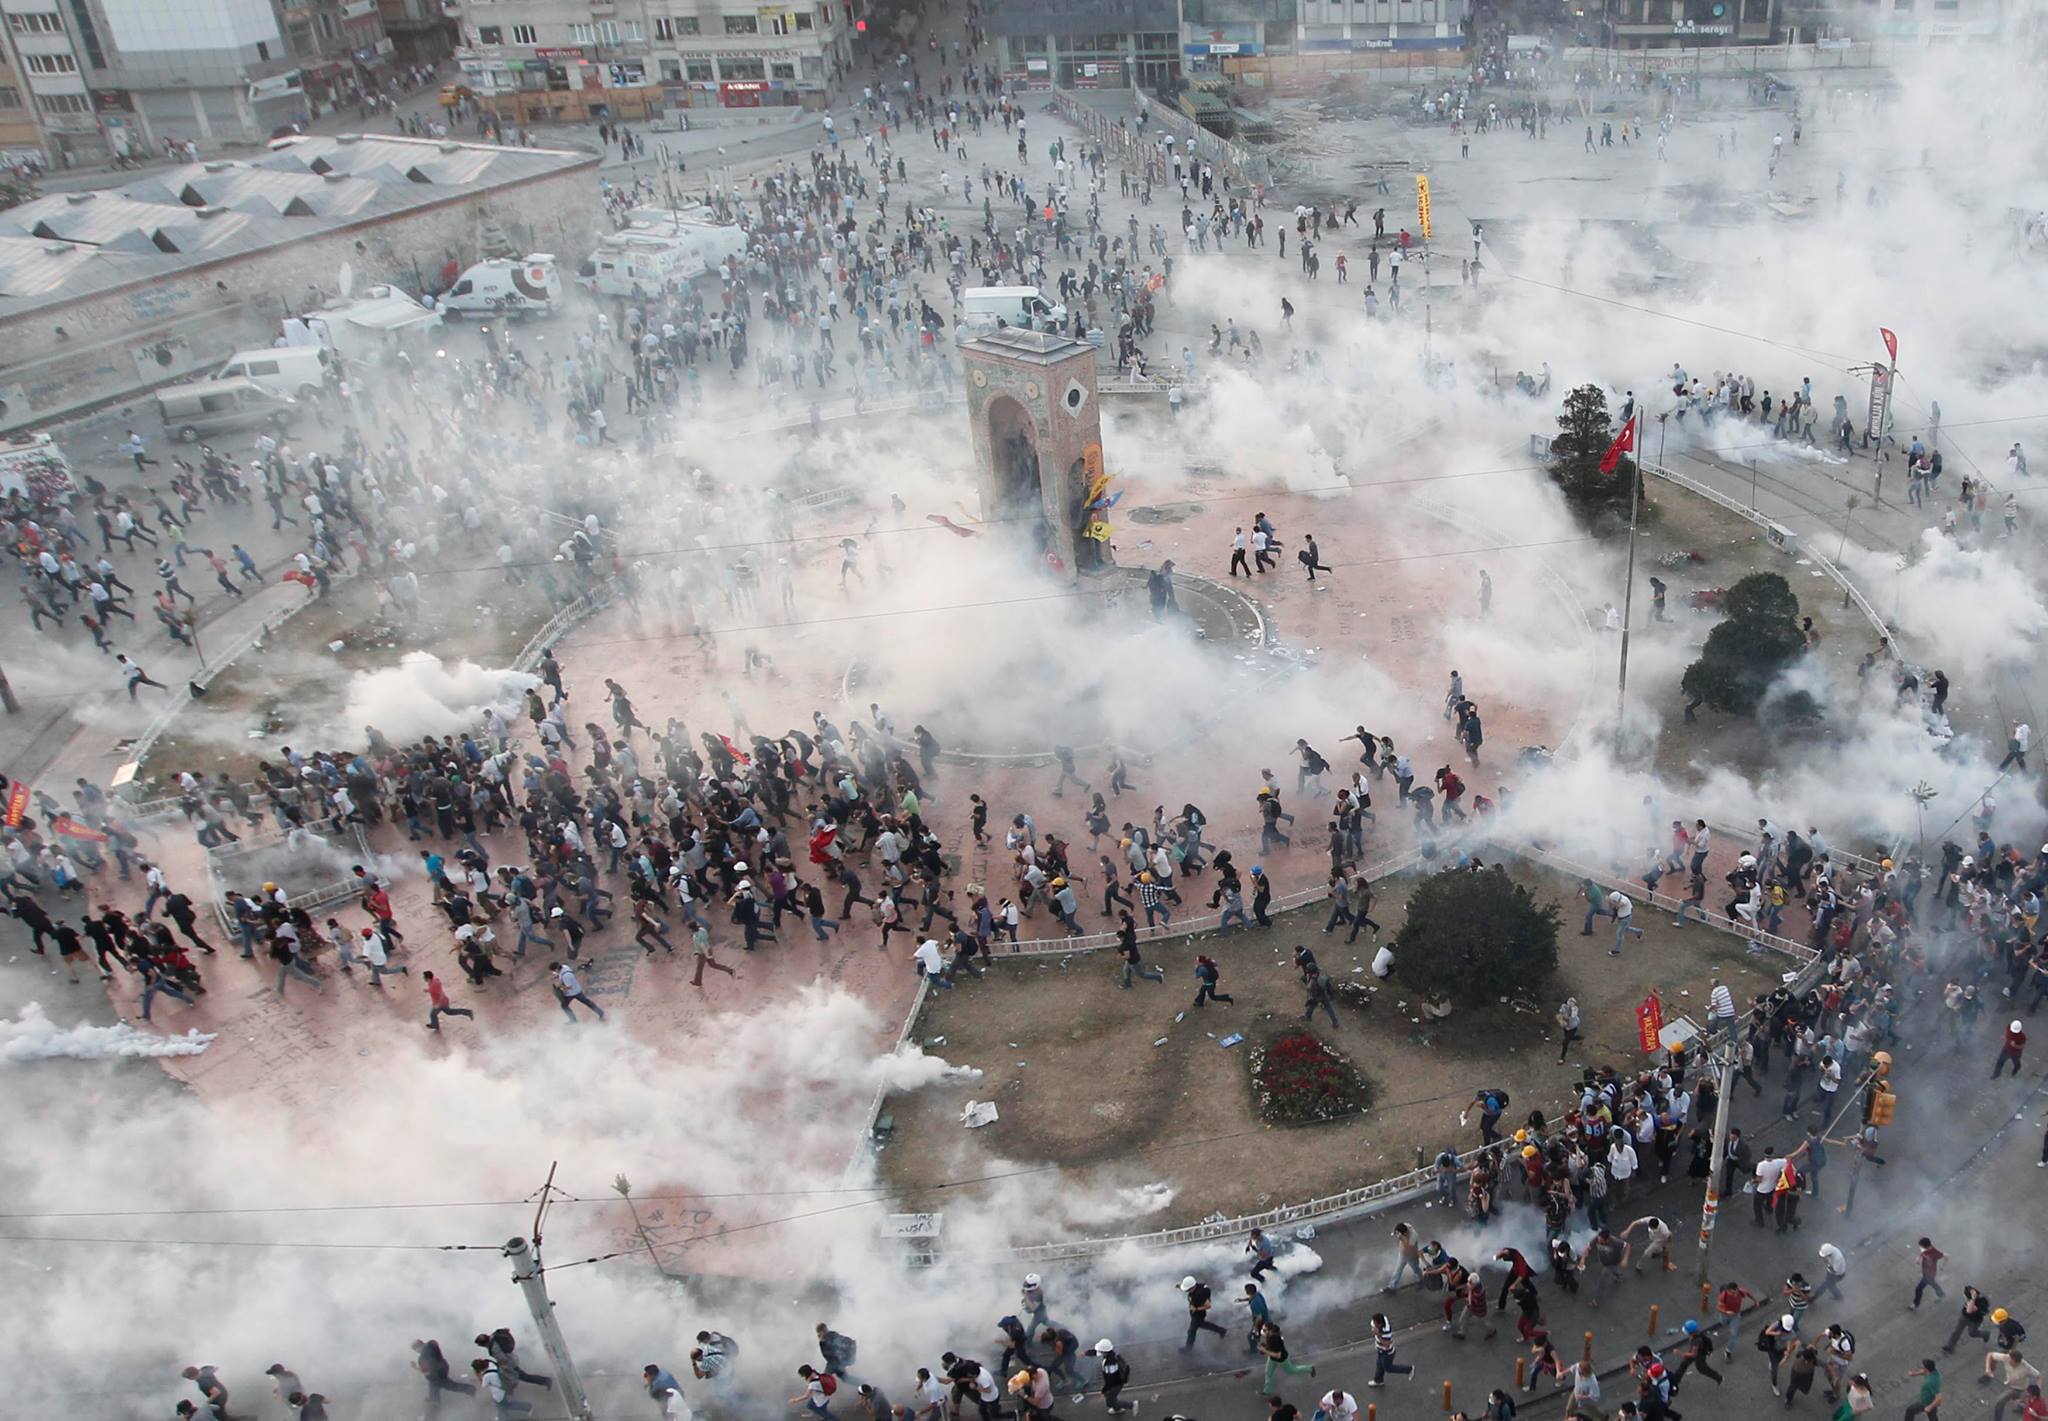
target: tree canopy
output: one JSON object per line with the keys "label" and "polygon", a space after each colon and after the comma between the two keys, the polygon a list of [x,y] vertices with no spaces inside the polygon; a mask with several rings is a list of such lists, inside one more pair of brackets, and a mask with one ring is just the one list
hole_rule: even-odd
{"label": "tree canopy", "polygon": [[1558,958],[1559,910],[1498,869],[1451,868],[1425,879],[1409,897],[1406,919],[1394,943],[1403,978],[1444,994],[1462,1006],[1492,1002],[1504,995],[1532,994],[1541,990],[1555,971]]}
{"label": "tree canopy", "polygon": [[1745,577],[1728,589],[1722,601],[1726,617],[1710,631],[1701,656],[1685,670],[1681,684],[1683,691],[1717,710],[1744,716],[1754,715],[1774,679],[1804,651],[1805,640],[1798,623],[1798,601],[1785,577],[1775,573],[1756,573]]}
{"label": "tree canopy", "polygon": [[1568,391],[1558,422],[1559,432],[1553,441],[1549,473],[1577,517],[1590,524],[1625,522],[1629,514],[1632,480],[1641,480],[1640,472],[1633,457],[1624,455],[1611,473],[1601,473],[1600,464],[1616,435],[1602,388],[1588,383]]}

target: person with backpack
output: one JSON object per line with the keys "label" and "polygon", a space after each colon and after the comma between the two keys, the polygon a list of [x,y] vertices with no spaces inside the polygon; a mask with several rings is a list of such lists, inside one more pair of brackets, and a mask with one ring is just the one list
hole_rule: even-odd
{"label": "person with backpack", "polygon": [[1217,990],[1220,979],[1220,969],[1213,959],[1205,955],[1198,955],[1194,972],[1199,984],[1194,1006],[1203,1008],[1209,999],[1224,1003],[1234,1003],[1234,997]]}
{"label": "person with backpack", "polygon": [[1131,1368],[1116,1350],[1112,1341],[1106,1338],[1099,1341],[1093,1350],[1101,1365],[1102,1391],[1106,1409],[1112,1414],[1136,1410],[1135,1406],[1122,1404],[1118,1399],[1122,1390],[1128,1385],[1132,1377]]}
{"label": "person with backpack", "polygon": [[803,1392],[787,1401],[788,1405],[802,1404],[811,1415],[831,1421],[837,1421],[836,1414],[831,1409],[830,1402],[838,1388],[837,1379],[829,1372],[820,1372],[807,1363],[799,1366],[797,1373],[806,1385]]}
{"label": "person with backpack", "polygon": [[1495,1088],[1485,1088],[1476,1092],[1472,1102],[1480,1111],[1479,1126],[1482,1146],[1492,1145],[1500,1139],[1497,1129],[1498,1122],[1510,1102],[1508,1092]]}
{"label": "person with backpack", "polygon": [[526,1383],[552,1388],[552,1378],[546,1375],[529,1373],[519,1365],[515,1339],[509,1328],[502,1327],[487,1334],[479,1334],[474,1340],[475,1344],[488,1352],[491,1362],[498,1366],[517,1383]]}

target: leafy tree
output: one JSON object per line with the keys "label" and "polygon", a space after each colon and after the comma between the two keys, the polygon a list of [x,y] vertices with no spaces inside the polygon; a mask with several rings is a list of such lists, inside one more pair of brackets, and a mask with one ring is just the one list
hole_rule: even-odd
{"label": "leafy tree", "polygon": [[1726,618],[1711,629],[1700,658],[1687,668],[1680,683],[1685,693],[1715,709],[1742,716],[1754,715],[1775,677],[1804,651],[1805,639],[1797,623],[1798,601],[1785,577],[1775,573],[1755,573],[1730,587],[1722,600]]}
{"label": "leafy tree", "polygon": [[1397,957],[1403,977],[1439,991],[1461,1005],[1489,1004],[1504,995],[1539,993],[1555,971],[1558,958],[1559,910],[1554,903],[1540,902],[1530,890],[1497,869],[1450,869],[1426,878],[1409,897],[1405,922],[1396,938]]}
{"label": "leafy tree", "polygon": [[38,196],[32,187],[11,177],[0,176],[0,210],[6,210]]}
{"label": "leafy tree", "polygon": [[[1569,391],[1557,423],[1560,431],[1553,443],[1549,473],[1575,514],[1588,525],[1627,520],[1631,497],[1631,479],[1640,480],[1640,473],[1632,456],[1624,455],[1611,473],[1601,473],[1600,464],[1616,435],[1607,406],[1606,395],[1599,385],[1586,384]],[[1648,502],[1644,498],[1641,510],[1647,512]]]}

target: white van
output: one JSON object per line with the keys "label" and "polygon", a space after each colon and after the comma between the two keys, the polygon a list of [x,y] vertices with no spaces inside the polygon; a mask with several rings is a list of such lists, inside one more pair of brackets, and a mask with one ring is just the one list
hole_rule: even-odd
{"label": "white van", "polygon": [[719,263],[746,250],[747,236],[740,227],[675,221],[656,228],[632,227],[600,238],[591,257],[579,268],[578,281],[585,289],[602,296],[631,297],[655,294],[671,284],[685,283],[714,269]]}
{"label": "white van", "polygon": [[178,442],[191,443],[216,434],[262,426],[285,432],[297,407],[292,397],[275,394],[250,378],[223,380],[206,380],[164,387],[155,393],[163,424]]}
{"label": "white van", "polygon": [[473,314],[492,314],[508,317],[554,314],[560,308],[563,292],[554,254],[537,253],[518,259],[497,258],[480,262],[463,271],[452,286],[438,298],[437,307],[446,316],[458,318]]}
{"label": "white van", "polygon": [[1036,287],[1027,286],[969,287],[962,295],[961,332],[977,334],[995,326],[999,319],[1011,326],[1042,330],[1058,329],[1066,322],[1068,314],[1064,306],[1047,301]]}
{"label": "white van", "polygon": [[321,348],[281,346],[272,348],[237,352],[210,375],[212,380],[250,379],[274,394],[303,399],[315,398],[325,393],[327,377],[331,368],[331,353]]}

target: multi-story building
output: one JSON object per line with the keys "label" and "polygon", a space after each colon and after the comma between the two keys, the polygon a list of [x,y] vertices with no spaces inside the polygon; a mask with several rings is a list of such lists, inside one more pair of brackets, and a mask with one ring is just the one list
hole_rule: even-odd
{"label": "multi-story building", "polygon": [[999,62],[1006,84],[1031,88],[1140,88],[1155,90],[1168,86],[1181,70],[1179,10],[1176,0],[1006,0],[987,9],[987,26],[998,47]]}
{"label": "multi-story building", "polygon": [[1847,40],[1936,45],[1997,40],[2007,32],[2009,20],[2019,25],[2040,13],[2034,7],[1991,0],[1841,0],[1783,0],[1782,22],[1788,38],[1798,41]]}
{"label": "multi-story building", "polygon": [[40,162],[47,161],[40,130],[36,122],[33,98],[14,59],[12,47],[4,35],[0,35],[0,166],[9,167],[31,159]]}
{"label": "multi-story building", "polygon": [[489,109],[518,120],[585,117],[603,112],[633,118],[658,108],[825,106],[828,83],[853,61],[860,0],[458,0],[463,81]]}
{"label": "multi-story building", "polygon": [[[41,151],[47,163],[59,168],[104,157],[107,151],[89,78],[92,65],[74,33],[74,23],[60,8],[61,0],[0,0],[0,21],[4,21],[5,35],[0,41],[9,53],[8,77],[3,82],[13,95],[0,120],[15,114],[33,124],[34,132],[21,146]],[[0,140],[0,148],[13,146]]]}
{"label": "multi-story building", "polygon": [[1769,44],[1777,37],[1779,0],[1607,0],[1604,18],[1605,39],[1614,47],[1627,49],[1712,48],[1743,44]]}
{"label": "multi-story building", "polygon": [[396,60],[410,64],[436,64],[447,58],[459,42],[459,18],[461,11],[459,0],[380,0],[384,30],[394,43]]}
{"label": "multi-story building", "polygon": [[1467,46],[1466,30],[1470,7],[1469,0],[1303,0],[1297,43],[1300,53],[1457,50]]}

